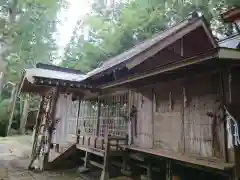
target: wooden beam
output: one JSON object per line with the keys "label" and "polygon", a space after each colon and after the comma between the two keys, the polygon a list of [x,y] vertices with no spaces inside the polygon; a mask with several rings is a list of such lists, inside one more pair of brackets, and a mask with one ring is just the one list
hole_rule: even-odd
{"label": "wooden beam", "polygon": [[[103,169],[103,165],[97,162],[92,160],[88,160],[88,163],[92,165],[101,169]],[[83,157],[79,158],[82,159],[84,162],[85,158]]]}
{"label": "wooden beam", "polygon": [[236,49],[224,48],[220,48],[218,53],[218,57],[221,59],[227,59],[236,60],[240,60],[240,51]]}
{"label": "wooden beam", "polygon": [[132,146],[126,146],[125,148],[130,150],[148,154],[155,156],[161,157],[166,159],[166,158],[174,160],[181,161],[186,163],[193,164],[205,167],[221,170],[229,170],[233,168],[234,166],[234,164],[230,163],[226,163],[219,161],[202,157],[198,157],[192,156],[194,157],[178,154],[179,153],[168,152],[161,150],[157,150],[144,148],[140,148]]}

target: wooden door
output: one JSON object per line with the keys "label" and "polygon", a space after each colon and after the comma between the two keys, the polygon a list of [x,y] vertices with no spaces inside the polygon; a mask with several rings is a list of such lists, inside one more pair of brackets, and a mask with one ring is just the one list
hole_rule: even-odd
{"label": "wooden door", "polygon": [[172,82],[168,82],[156,85],[154,88],[154,115],[154,149],[161,149],[168,150],[176,152],[180,152],[181,150],[182,135],[183,103],[182,86],[176,81]]}
{"label": "wooden door", "polygon": [[153,138],[152,133],[153,133],[152,129],[153,125],[152,120],[152,90],[151,88],[149,89],[141,89],[137,91],[139,92],[132,92],[133,104],[137,109],[137,117],[135,127],[136,127],[136,131],[134,134],[133,140],[134,144],[139,146],[143,148],[152,148],[153,144]]}

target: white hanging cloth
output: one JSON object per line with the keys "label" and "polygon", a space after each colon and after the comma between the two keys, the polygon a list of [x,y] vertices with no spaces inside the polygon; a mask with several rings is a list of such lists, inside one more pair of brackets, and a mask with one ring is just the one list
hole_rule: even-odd
{"label": "white hanging cloth", "polygon": [[230,114],[225,106],[224,105],[226,116],[227,125],[228,137],[228,148],[233,148],[234,144],[235,146],[239,146],[240,144],[240,140],[239,133],[238,124],[234,117]]}

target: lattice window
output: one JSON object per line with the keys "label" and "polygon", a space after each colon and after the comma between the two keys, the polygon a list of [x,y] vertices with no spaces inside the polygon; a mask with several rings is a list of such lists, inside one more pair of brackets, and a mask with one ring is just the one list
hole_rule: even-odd
{"label": "lattice window", "polygon": [[[128,94],[129,93],[126,92],[119,94],[102,96],[97,99],[99,100],[91,100],[81,101],[80,105],[79,118],[78,128],[81,130],[81,133],[85,132],[83,133],[90,135],[104,136],[105,130],[105,128],[108,128],[108,134],[111,136],[118,136],[122,137],[126,135],[127,131],[128,111]],[[97,129],[99,129],[98,135],[97,133]],[[99,114],[99,118],[98,120],[98,116]]]}
{"label": "lattice window", "polygon": [[100,136],[104,136],[106,126],[108,129],[108,134],[111,136],[125,136],[127,131],[128,110],[128,94],[129,93],[125,92],[124,93],[108,96],[106,96],[100,97],[100,115],[99,134]]}
{"label": "lattice window", "polygon": [[92,100],[90,101],[81,101],[80,105],[79,116],[79,123],[78,125],[81,131],[81,133],[84,133],[90,135],[96,135],[97,124],[98,118],[98,103],[96,100]]}

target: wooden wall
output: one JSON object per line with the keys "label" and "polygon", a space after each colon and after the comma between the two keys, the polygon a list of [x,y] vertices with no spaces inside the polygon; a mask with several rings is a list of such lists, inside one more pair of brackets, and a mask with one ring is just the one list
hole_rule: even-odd
{"label": "wooden wall", "polygon": [[58,120],[56,124],[56,129],[54,133],[53,139],[53,143],[60,144],[65,142],[69,137],[73,135],[75,136],[76,135],[77,127],[78,113],[79,101],[72,101],[72,96],[70,93],[69,95],[65,94],[59,94],[56,106],[56,110],[55,119],[57,119]]}
{"label": "wooden wall", "polygon": [[131,91],[130,96],[131,94],[130,107],[133,105],[137,108],[137,116],[136,129],[136,133],[133,138],[133,140],[135,144],[145,148],[152,148],[153,146],[153,137],[152,133],[153,129],[152,116],[153,103],[152,98],[152,90],[148,88],[142,88],[140,89]]}
{"label": "wooden wall", "polygon": [[[240,89],[240,68],[238,67],[232,69],[229,72],[227,80],[230,91],[229,96],[229,110],[233,117],[237,119],[237,120],[239,124],[240,113],[239,108],[240,110],[240,95],[239,97]],[[236,177],[240,178],[240,147],[234,146],[236,147],[230,148],[228,148],[229,159],[235,163],[236,167],[235,172]]]}
{"label": "wooden wall", "polygon": [[161,83],[157,85],[153,88],[154,97],[154,101],[155,107],[153,111],[154,125],[154,148],[158,148],[167,150],[171,150],[175,152],[181,152],[181,136],[182,118],[183,114],[182,110],[183,104],[182,90],[178,80],[177,81],[169,82]]}
{"label": "wooden wall", "polygon": [[134,144],[144,148],[149,148],[160,149],[204,157],[213,157],[223,160],[224,156],[224,134],[223,123],[221,114],[222,110],[220,107],[221,98],[220,93],[220,73],[209,74],[193,77],[188,77],[184,79],[165,82],[158,82],[157,84],[143,88],[139,88],[131,92],[131,104],[134,104],[137,108],[137,135],[134,139]]}

